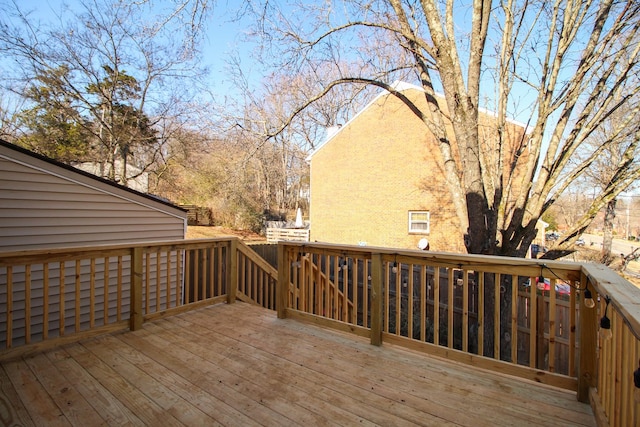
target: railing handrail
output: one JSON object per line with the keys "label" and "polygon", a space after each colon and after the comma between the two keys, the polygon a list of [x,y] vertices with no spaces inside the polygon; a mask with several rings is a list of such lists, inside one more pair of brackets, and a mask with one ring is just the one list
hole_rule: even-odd
{"label": "railing handrail", "polygon": [[238,250],[250,258],[256,264],[261,268],[267,272],[274,280],[277,280],[277,270],[274,268],[266,261],[255,252],[252,248],[241,241],[238,241]]}
{"label": "railing handrail", "polygon": [[348,256],[354,254],[381,254],[387,259],[391,257],[402,263],[403,257],[412,258],[420,258],[428,260],[433,264],[448,267],[462,266],[465,270],[488,271],[505,274],[512,274],[515,267],[522,275],[533,276],[540,275],[542,266],[545,276],[565,280],[579,281],[582,264],[577,262],[539,259],[530,259],[500,256],[469,254],[460,254],[445,252],[426,251],[369,246],[343,245],[327,243],[287,241],[280,243],[295,247],[304,248],[305,246],[324,251],[328,254]]}
{"label": "railing handrail", "polygon": [[609,268],[601,264],[590,263],[582,264],[582,271],[586,276],[590,284],[595,287],[595,291],[600,295],[610,297],[610,309],[614,309],[622,315],[626,323],[635,337],[640,340],[640,289],[629,281],[625,279]]}
{"label": "railing handrail", "polygon": [[183,239],[141,242],[137,241],[128,243],[58,247],[46,249],[42,249],[11,251],[0,251],[0,266],[5,266],[9,264],[31,260],[35,260],[39,262],[53,262],[63,260],[73,260],[79,257],[85,257],[104,252],[129,254],[131,249],[139,247],[150,250],[151,249],[174,248],[178,249],[191,248],[204,248],[208,247],[212,244],[224,243],[239,238],[232,236],[221,236],[221,237],[201,239]]}

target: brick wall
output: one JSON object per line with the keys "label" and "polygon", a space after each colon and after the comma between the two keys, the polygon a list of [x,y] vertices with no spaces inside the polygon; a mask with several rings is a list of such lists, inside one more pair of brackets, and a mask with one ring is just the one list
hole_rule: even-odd
{"label": "brick wall", "polygon": [[[426,237],[430,243],[430,251],[465,252],[460,225],[452,205],[451,196],[444,180],[443,164],[439,149],[425,125],[396,97],[388,95],[380,98],[339,130],[332,139],[313,154],[311,162],[311,202],[310,206],[311,240],[334,243],[416,249],[420,239]],[[430,234],[411,234],[408,230],[408,213],[412,210],[430,211]],[[424,103],[422,93],[416,90],[404,92],[417,103]]]}

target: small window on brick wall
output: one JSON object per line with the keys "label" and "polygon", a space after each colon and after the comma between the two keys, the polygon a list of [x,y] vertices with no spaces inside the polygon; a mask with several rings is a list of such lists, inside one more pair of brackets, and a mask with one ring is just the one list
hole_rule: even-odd
{"label": "small window on brick wall", "polygon": [[428,234],[430,231],[430,212],[426,211],[409,211],[409,233]]}

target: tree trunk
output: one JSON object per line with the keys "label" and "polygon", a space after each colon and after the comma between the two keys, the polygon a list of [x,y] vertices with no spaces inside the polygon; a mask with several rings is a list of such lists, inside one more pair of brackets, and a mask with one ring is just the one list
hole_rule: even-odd
{"label": "tree trunk", "polygon": [[465,243],[468,253],[477,254],[493,254],[496,245],[491,242],[492,231],[495,230],[494,219],[490,217],[490,212],[487,207],[486,199],[477,193],[467,194],[467,202],[469,223],[469,227],[465,236]]}
{"label": "tree trunk", "polygon": [[610,265],[613,260],[611,253],[612,242],[613,238],[613,224],[615,217],[615,210],[617,199],[613,199],[608,202],[606,206],[604,219],[603,240],[601,256],[601,262],[605,265]]}

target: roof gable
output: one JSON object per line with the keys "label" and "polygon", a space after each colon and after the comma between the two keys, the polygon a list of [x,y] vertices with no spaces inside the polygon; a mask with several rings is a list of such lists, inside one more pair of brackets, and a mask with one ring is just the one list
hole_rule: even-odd
{"label": "roof gable", "polygon": [[[382,90],[378,95],[343,125],[336,130],[328,131],[325,139],[315,150],[310,153],[306,159],[309,162],[316,153],[333,140],[350,125],[357,120],[368,110],[378,103],[378,101],[382,98],[392,95],[388,90]],[[424,89],[422,87],[409,83],[401,81],[396,81],[390,86],[395,90],[399,92],[416,91],[424,93]],[[528,126],[515,120],[507,119],[507,122],[525,129],[525,133],[529,132]],[[496,113],[480,107],[478,109],[479,113],[491,117],[497,117]],[[444,95],[436,92],[436,98],[441,101],[444,101]]]}
{"label": "roof gable", "polygon": [[0,159],[4,159],[57,176],[80,185],[102,192],[154,209],[176,216],[183,217],[186,210],[177,206],[166,200],[121,185],[106,179],[23,148],[0,139]]}

